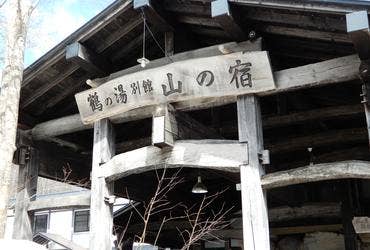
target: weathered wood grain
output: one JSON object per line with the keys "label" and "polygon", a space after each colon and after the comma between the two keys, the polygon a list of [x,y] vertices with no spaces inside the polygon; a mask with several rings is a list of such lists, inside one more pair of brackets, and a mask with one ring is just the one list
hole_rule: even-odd
{"label": "weathered wood grain", "polygon": [[340,203],[314,203],[310,204],[306,204],[302,206],[298,207],[291,207],[287,206],[272,208],[268,209],[269,218],[269,222],[276,222],[292,220],[300,219],[317,218],[339,218],[341,215],[341,208]]}
{"label": "weathered wood grain", "polygon": [[240,144],[235,141],[223,140],[200,140],[196,141],[188,140],[183,141],[179,140],[174,143],[173,147],[163,149],[152,146],[145,147],[114,156],[110,161],[103,165],[99,175],[106,177],[107,181],[112,181],[127,176],[152,170],[163,168],[176,168],[180,167],[201,168],[206,168],[234,172],[239,172],[240,165],[247,164],[248,160],[247,152],[248,152],[247,144]]}
{"label": "weathered wood grain", "polygon": [[28,240],[32,240],[33,232],[33,213],[28,213],[28,207],[31,201],[36,198],[37,186],[37,181],[39,165],[40,164],[39,157],[39,153],[37,149],[31,147],[27,150],[29,150],[29,156],[27,160],[26,158],[25,164],[19,164],[18,185],[16,197],[15,210],[13,236],[14,239]]}
{"label": "weathered wood grain", "polygon": [[354,217],[352,221],[354,228],[357,234],[369,234],[370,232],[370,218],[368,217]]}
{"label": "weathered wood grain", "polygon": [[321,181],[327,180],[344,179],[356,178],[363,179],[370,179],[370,162],[364,161],[345,161],[341,162],[326,163],[311,165],[304,167],[297,168],[289,170],[276,172],[262,176],[261,184],[264,189],[269,189],[286,186],[305,183]]}
{"label": "weathered wood grain", "polygon": [[241,193],[242,201],[243,236],[243,241],[244,249],[265,250],[270,250],[269,237],[269,231],[266,196],[261,187],[261,181],[260,176],[264,174],[264,169],[259,159],[259,155],[263,149],[263,137],[261,113],[259,101],[258,97],[253,95],[247,95],[243,96],[239,96],[237,102],[238,127],[239,137],[239,142],[244,143],[248,142],[248,154],[249,164],[240,166]]}
{"label": "weathered wood grain", "polygon": [[89,49],[80,43],[76,42],[71,44],[66,47],[66,60],[74,63],[78,65],[82,68],[89,72],[93,75],[98,76],[96,75],[104,76],[110,66],[108,62],[101,57],[100,57],[94,52]]}
{"label": "weathered wood grain", "polygon": [[[333,84],[358,79],[358,69],[360,61],[357,55],[352,55],[322,62],[294,68],[275,72],[275,78],[276,90],[260,94],[263,95],[272,95],[280,92],[284,92],[313,87],[317,87],[329,84]],[[33,139],[39,140],[48,137],[53,137],[60,135],[74,132],[91,128],[93,125],[84,125],[81,121],[79,114],[64,117],[38,124],[32,130]],[[172,103],[176,110],[187,110],[202,109],[226,104],[236,102],[236,97],[228,98],[209,98],[205,100],[197,101],[188,101]],[[110,120],[115,123],[119,123],[146,118],[151,116],[155,109],[154,105],[133,110],[111,117]],[[122,73],[121,71],[118,75]]]}
{"label": "weathered wood grain", "polygon": [[113,183],[107,183],[106,180],[99,175],[101,165],[109,161],[111,157],[115,154],[115,138],[112,124],[106,119],[104,119],[94,123],[94,136],[93,153],[91,179],[91,197],[90,220],[90,250],[112,249],[113,212],[113,205],[105,201],[105,198],[111,196],[113,193]]}
{"label": "weathered wood grain", "polygon": [[352,2],[352,4],[344,4],[340,2],[334,1],[319,2],[303,1],[297,1],[285,0],[281,1],[267,0],[263,1],[257,0],[228,0],[233,4],[249,6],[256,6],[268,8],[273,8],[294,10],[301,11],[313,12],[339,14],[343,14],[360,10],[365,9],[367,5],[363,3],[359,2]]}
{"label": "weathered wood grain", "polygon": [[153,115],[152,132],[152,145],[160,147],[169,146],[173,146],[175,140],[196,139],[224,139],[212,127],[208,127],[196,120],[186,113],[179,111],[175,111],[172,105],[159,105]]}
{"label": "weathered wood grain", "polygon": [[173,146],[175,141],[179,136],[179,131],[178,124],[174,115],[172,106],[168,105],[162,105],[157,107],[157,112],[153,115],[152,130],[152,145],[162,148],[166,146]]}
{"label": "weathered wood grain", "polygon": [[63,209],[74,208],[72,209],[81,208],[89,208],[90,206],[90,194],[82,193],[82,194],[63,196],[64,195],[59,196],[37,199],[30,202],[28,209],[28,211],[38,211],[58,209]]}
{"label": "weathered wood grain", "polygon": [[177,62],[172,63],[168,65],[123,76],[107,82],[96,88],[79,93],[75,95],[81,118],[84,123],[90,123],[99,119],[113,116],[136,108],[173,102],[229,96],[235,96],[248,93],[256,93],[274,89],[275,86],[267,52],[261,51],[256,52],[239,52],[226,55],[194,59]]}
{"label": "weathered wood grain", "polygon": [[[302,219],[317,218],[341,218],[341,204],[333,202],[328,203],[320,202],[314,203],[304,204],[298,207],[283,206],[279,207],[269,208],[268,211],[269,222],[275,222],[290,221]],[[230,226],[236,229],[242,229],[242,218],[235,218]],[[241,212],[240,210],[237,214],[239,215]]]}
{"label": "weathered wood grain", "polygon": [[234,19],[228,2],[227,0],[217,0],[211,2],[211,8],[212,18],[214,18],[219,24],[225,32],[227,32],[230,37],[236,41],[241,41],[246,39],[247,37],[244,31],[243,30],[237,23]]}

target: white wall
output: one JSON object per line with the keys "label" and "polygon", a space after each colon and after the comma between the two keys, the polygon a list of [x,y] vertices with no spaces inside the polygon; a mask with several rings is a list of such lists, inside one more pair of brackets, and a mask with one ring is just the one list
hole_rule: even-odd
{"label": "white wall", "polygon": [[9,210],[7,216],[6,227],[5,232],[4,239],[12,239],[13,228],[14,220],[14,214],[13,210]]}

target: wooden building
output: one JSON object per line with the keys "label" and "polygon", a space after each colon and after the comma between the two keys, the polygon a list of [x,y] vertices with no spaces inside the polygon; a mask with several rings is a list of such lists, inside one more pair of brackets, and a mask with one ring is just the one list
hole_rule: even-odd
{"label": "wooden building", "polygon": [[[230,239],[244,240],[244,249],[267,250],[288,235],[300,240],[312,232],[333,232],[343,235],[346,250],[365,249],[369,227],[370,196],[369,111],[367,99],[370,50],[368,21],[369,3],[365,1],[219,0],[118,0],[111,5],[25,70],[21,93],[18,148],[16,159],[21,168],[15,226],[17,238],[32,239],[32,195],[37,175],[60,180],[65,179],[65,166],[70,167],[69,181],[91,180],[91,249],[111,249],[113,220],[111,204],[115,196],[127,197],[139,203],[132,211],[142,211],[142,204],[148,204],[158,185],[158,178],[164,168],[169,176],[176,174],[182,181],[165,196],[171,204],[182,204],[189,208],[202,201],[202,195],[191,193],[199,175],[210,196],[216,193],[219,197],[210,206],[213,211],[229,210],[224,219],[230,221],[211,233],[225,241],[225,248],[230,249]],[[212,75],[194,75],[196,89],[216,86],[218,91],[203,91],[156,98],[154,91],[161,91],[161,81],[149,96],[123,101],[132,104],[128,109],[113,105],[111,99],[101,99],[101,105],[112,106],[98,114],[88,103],[86,94],[107,93],[109,85],[114,90],[118,81],[128,87],[133,76],[149,78],[172,69],[174,81],[178,72],[195,72],[206,65],[219,70],[218,63],[233,59],[236,64],[239,57],[248,61],[253,59],[250,78],[252,86],[235,87],[229,80],[220,87],[222,77],[230,77],[231,71]],[[165,215],[159,213],[149,219],[146,241],[164,247],[181,248],[183,243],[179,232],[192,228],[187,218],[178,218],[160,227]],[[142,231],[143,223],[137,214],[131,218],[129,208],[113,222],[121,233],[128,222],[126,237],[133,237]],[[137,64],[137,59],[143,57],[143,40],[148,63],[144,69]],[[51,207],[64,207],[72,204],[56,201],[49,201]],[[183,81],[183,87],[192,90],[189,82]],[[181,212],[180,206],[175,206],[174,215]],[[144,36],[143,21],[149,25]],[[157,241],[155,234],[161,227],[162,231]],[[224,85],[234,90],[223,90]],[[209,210],[204,216],[212,216]]]}

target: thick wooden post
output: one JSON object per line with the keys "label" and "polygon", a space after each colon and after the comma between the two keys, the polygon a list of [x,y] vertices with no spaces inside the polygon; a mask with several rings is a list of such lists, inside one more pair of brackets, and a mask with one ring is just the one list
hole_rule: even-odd
{"label": "thick wooden post", "polygon": [[354,208],[355,210],[353,203],[352,190],[351,181],[346,179],[345,183],[342,184],[340,188],[342,196],[342,220],[344,236],[345,248],[347,250],[356,250],[358,249],[357,242],[357,236],[355,230],[353,226],[352,221],[354,217]]}
{"label": "thick wooden post", "polygon": [[362,88],[362,92],[361,96],[363,97],[362,103],[364,104],[364,108],[366,119],[368,133],[369,143],[370,147],[370,112],[369,103],[370,73],[370,31],[367,11],[359,11],[355,12],[346,14],[347,32],[352,41],[360,59],[361,59],[361,63],[359,68],[359,72],[360,78],[363,84]]}
{"label": "thick wooden post", "polygon": [[100,172],[101,165],[109,161],[115,153],[115,141],[113,127],[108,119],[103,119],[94,123],[94,135],[93,154],[91,180],[91,197],[90,220],[90,250],[112,250],[113,211],[113,205],[114,199],[112,199],[113,187],[113,183],[107,183],[104,177],[99,174]]}
{"label": "thick wooden post", "polygon": [[165,32],[165,50],[166,56],[172,56],[174,53],[174,32],[172,31],[167,31],[169,32]]}
{"label": "thick wooden post", "polygon": [[18,183],[16,199],[15,210],[15,216],[13,234],[13,239],[32,240],[33,234],[33,218],[34,216],[32,212],[28,212],[28,208],[31,201],[36,199],[37,185],[38,172],[39,166],[39,153],[37,149],[30,147],[23,147],[19,149],[19,164]]}
{"label": "thick wooden post", "polygon": [[240,171],[242,206],[243,234],[243,242],[244,250],[270,250],[269,231],[266,197],[262,189],[260,176],[264,173],[263,167],[259,160],[259,155],[263,150],[263,138],[261,114],[258,97],[252,95],[238,96],[237,103],[239,141],[243,143],[248,143],[249,160],[249,164],[241,166]]}

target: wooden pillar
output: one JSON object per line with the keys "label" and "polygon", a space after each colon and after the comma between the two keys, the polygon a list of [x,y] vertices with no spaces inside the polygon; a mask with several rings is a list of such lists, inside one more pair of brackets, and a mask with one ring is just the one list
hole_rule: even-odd
{"label": "wooden pillar", "polygon": [[364,108],[366,119],[368,133],[369,143],[370,147],[370,109],[368,99],[369,99],[370,83],[370,30],[367,11],[359,11],[355,12],[346,14],[346,18],[347,30],[348,34],[351,39],[361,61],[359,71],[359,75],[361,80],[363,84],[362,89],[362,101]]}
{"label": "wooden pillar", "polygon": [[36,199],[37,185],[38,172],[39,166],[39,153],[37,149],[30,147],[23,147],[19,149],[19,164],[18,183],[16,199],[15,210],[14,226],[13,231],[13,238],[16,239],[28,240],[32,240],[33,236],[33,220],[34,214],[28,211],[28,207],[31,201]]}
{"label": "wooden pillar", "polygon": [[352,221],[354,217],[354,206],[352,194],[351,182],[350,180],[346,180],[344,184],[340,188],[342,196],[342,220],[344,237],[345,245],[345,249],[348,250],[356,250],[358,249],[357,244],[357,235],[355,231],[353,226]]}
{"label": "wooden pillar", "polygon": [[90,220],[90,250],[108,250],[112,249],[113,212],[113,206],[114,200],[112,195],[113,191],[113,183],[106,183],[104,176],[100,176],[100,171],[101,165],[109,161],[115,155],[115,139],[112,125],[108,119],[103,119],[94,123],[94,133],[93,154],[91,178],[91,197]]}
{"label": "wooden pillar", "polygon": [[166,56],[172,56],[174,53],[174,32],[172,31],[169,31],[165,32],[165,48]]}
{"label": "wooden pillar", "polygon": [[153,115],[152,130],[152,145],[162,148],[168,146],[173,146],[175,141],[179,135],[178,130],[176,119],[174,114],[174,110],[172,106],[168,104],[159,105]]}
{"label": "wooden pillar", "polygon": [[260,176],[265,173],[263,167],[259,160],[259,155],[263,150],[263,138],[261,114],[258,97],[251,95],[239,96],[237,100],[238,122],[239,142],[248,143],[249,160],[249,164],[241,166],[240,171],[241,187],[242,209],[243,231],[243,242],[244,250],[270,250],[269,231],[266,198],[264,191],[262,190]]}

